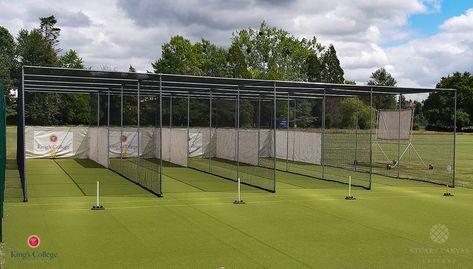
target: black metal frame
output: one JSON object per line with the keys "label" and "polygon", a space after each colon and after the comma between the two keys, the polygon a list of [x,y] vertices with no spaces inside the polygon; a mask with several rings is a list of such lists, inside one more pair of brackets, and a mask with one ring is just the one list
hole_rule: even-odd
{"label": "black metal frame", "polygon": [[[442,89],[403,87],[352,85],[306,82],[262,80],[181,75],[101,71],[29,66],[23,66],[21,86],[18,97],[18,151],[17,158],[22,182],[24,201],[28,200],[25,170],[25,138],[24,129],[25,125],[24,96],[25,92],[64,93],[90,93],[107,94],[109,100],[111,95],[123,95],[152,96],[159,97],[160,131],[160,144],[162,145],[162,109],[163,97],[171,97],[187,98],[188,102],[193,98],[201,98],[205,99],[220,98],[236,99],[237,105],[241,99],[259,100],[270,100],[274,101],[273,116],[273,127],[276,131],[277,120],[276,115],[276,100],[285,100],[289,101],[300,99],[322,99],[322,144],[325,124],[326,97],[346,97],[369,96],[370,102],[370,149],[369,188],[371,188],[372,162],[372,121],[373,97],[377,95],[396,95],[426,93],[438,91],[453,91],[455,96],[453,171],[453,187],[455,182],[456,110],[456,89]],[[276,140],[276,132],[273,132],[273,149],[275,154]],[[324,156],[322,147],[322,178],[324,169]],[[160,164],[162,168],[162,147],[160,147]],[[160,170],[160,185],[162,182],[162,169]],[[276,173],[274,173],[274,186],[276,186]],[[276,172],[276,156],[273,168]],[[237,130],[241,126],[238,121]],[[140,101],[138,97],[138,110]]]}

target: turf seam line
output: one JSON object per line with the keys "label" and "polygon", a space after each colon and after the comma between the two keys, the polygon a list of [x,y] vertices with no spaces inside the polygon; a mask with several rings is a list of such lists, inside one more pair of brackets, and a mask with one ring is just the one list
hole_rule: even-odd
{"label": "turf seam line", "polygon": [[271,245],[244,231],[236,227],[221,220],[214,216],[210,215],[210,214],[199,209],[191,205],[187,205],[190,207],[205,215],[226,226],[231,228],[256,241],[263,245],[267,246],[268,248],[272,249],[281,254],[284,256],[288,257],[293,260],[307,267],[308,268],[315,268],[308,264],[290,255],[275,247],[271,246]]}
{"label": "turf seam line", "polygon": [[185,182],[167,174],[163,171],[163,175],[164,175],[179,182],[180,182],[189,186],[197,189],[203,192],[207,192],[207,191],[199,187],[191,185],[190,183]]}
{"label": "turf seam line", "polygon": [[57,159],[53,159],[54,163],[69,177],[76,186],[81,192],[84,196],[87,196],[85,192],[83,190],[79,185],[67,171],[55,160]]}
{"label": "turf seam line", "polygon": [[[230,243],[228,243],[224,240],[217,236],[212,232],[200,227],[197,222],[196,222],[191,218],[176,212],[175,213],[176,215],[183,219],[193,223],[195,224],[195,227],[199,227],[197,228],[210,236],[214,238],[218,241],[240,253],[256,263],[257,264],[264,268],[269,268],[269,267],[263,264],[256,259],[252,257],[247,253],[242,251],[242,250],[235,247]],[[199,210],[188,204],[183,203],[182,206],[184,206],[188,207],[197,211],[197,213],[204,213]],[[230,226],[224,223],[222,223],[226,226]],[[230,228],[234,228],[231,225]],[[258,240],[255,241],[259,242]],[[210,217],[213,219],[211,216]]]}

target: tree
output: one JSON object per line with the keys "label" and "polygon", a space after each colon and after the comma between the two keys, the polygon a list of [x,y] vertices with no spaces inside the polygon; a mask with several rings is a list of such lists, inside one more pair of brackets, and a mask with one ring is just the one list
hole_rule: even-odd
{"label": "tree", "polygon": [[56,66],[58,60],[57,55],[53,47],[44,39],[39,30],[35,29],[30,31],[23,29],[19,31],[17,39],[16,54],[21,65],[53,66]]}
{"label": "tree", "polygon": [[387,72],[385,68],[380,68],[371,74],[370,79],[367,84],[369,85],[382,86],[396,86],[397,82],[392,75],[388,72]]}
{"label": "tree", "polygon": [[[437,88],[442,88],[457,89],[457,126],[460,128],[467,126],[473,121],[473,76],[468,72],[462,73],[456,72],[446,77],[442,77],[440,82],[437,84]],[[454,104],[454,91],[437,91],[429,94],[428,98],[424,102],[424,114],[428,124],[426,128],[431,129],[441,129],[450,128],[453,126]]]}
{"label": "tree", "polygon": [[248,65],[246,61],[245,56],[242,51],[242,49],[240,45],[236,43],[232,43],[232,44],[229,49],[228,54],[229,67],[230,71],[230,75],[235,78],[251,78],[252,74],[251,73],[248,69]]}
{"label": "tree", "polygon": [[83,60],[84,59],[80,58],[75,50],[71,49],[65,54],[59,57],[59,58],[58,62],[60,67],[78,69],[84,69]]}
{"label": "tree", "polygon": [[329,48],[324,54],[322,59],[321,70],[321,81],[323,82],[330,83],[343,84],[345,80],[344,77],[344,72],[341,66],[340,67],[340,62],[336,54],[336,51],[333,45],[334,44],[330,44]]}
{"label": "tree", "polygon": [[[60,34],[60,28],[55,27],[57,20],[54,15],[52,15],[48,17],[40,17],[40,29],[39,29],[42,35],[46,41],[52,48],[56,49],[56,48],[58,44],[59,43],[58,38]],[[55,49],[56,53],[60,51]]]}
{"label": "tree", "polygon": [[194,49],[197,54],[197,58],[199,62],[199,68],[202,75],[220,77],[227,77],[231,76],[230,71],[230,67],[228,61],[228,54],[226,50],[218,47],[207,40],[203,39],[194,45]]}
{"label": "tree", "polygon": [[269,26],[263,21],[258,29],[244,29],[233,33],[232,44],[229,51],[231,62],[231,66],[240,70],[240,75],[250,73],[252,78],[283,80],[293,80],[306,81],[308,74],[308,60],[309,56],[319,53],[324,48],[314,39],[298,39],[291,35],[285,30]]}
{"label": "tree", "polygon": [[9,32],[6,28],[0,26],[0,80],[3,82],[5,91],[4,92],[5,97],[6,101],[6,111],[7,123],[13,123],[16,119],[16,100],[11,92],[12,90],[16,88],[15,71],[16,67],[15,54],[15,45],[13,36]]}
{"label": "tree", "polygon": [[[60,94],[57,99],[60,102],[56,104],[60,110],[61,117],[60,124],[74,125],[89,124],[91,110],[90,109],[89,103],[91,99],[90,96],[81,94]],[[83,60],[77,53],[74,49],[70,49],[67,53],[59,57],[58,64],[60,67],[78,69],[84,69]]]}
{"label": "tree", "polygon": [[315,53],[309,55],[306,60],[307,72],[307,80],[310,82],[321,82],[321,64],[316,54]]}
{"label": "tree", "polygon": [[189,40],[181,36],[177,35],[171,38],[170,42],[163,44],[162,49],[162,57],[158,60],[152,64],[155,73],[183,74],[190,75],[198,75],[202,74],[202,70],[200,70],[199,65],[200,60],[196,49]]}
{"label": "tree", "polygon": [[[397,82],[391,74],[387,72],[385,68],[379,68],[372,73],[367,83],[368,85],[379,86],[396,86]],[[395,96],[387,95],[389,96],[373,96],[373,107],[380,109],[392,109],[396,108],[396,100]],[[369,104],[369,98],[367,97],[363,99]]]}
{"label": "tree", "polygon": [[135,73],[136,71],[136,70],[130,63],[129,67],[128,72]]}

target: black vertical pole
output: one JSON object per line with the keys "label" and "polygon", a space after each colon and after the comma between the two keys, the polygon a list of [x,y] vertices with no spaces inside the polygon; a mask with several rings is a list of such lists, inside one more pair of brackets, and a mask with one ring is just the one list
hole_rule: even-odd
{"label": "black vertical pole", "polygon": [[[357,171],[358,157],[358,137],[359,119],[359,103],[357,102],[356,114],[355,131],[355,149],[354,156],[355,156],[353,164],[354,166],[354,171]],[[357,100],[357,101],[361,101],[358,97]]]}
{"label": "black vertical pole", "polygon": [[121,101],[120,102],[120,173],[124,174],[123,173],[123,163],[122,165],[123,159],[123,143],[122,139],[123,135],[123,111],[124,103],[123,105],[124,100],[123,91],[124,91],[123,87],[123,83],[121,86],[120,97]]}
{"label": "black vertical pole", "polygon": [[237,181],[240,176],[239,170],[240,166],[239,150],[240,138],[240,89],[238,86],[237,90],[236,115],[236,128],[237,126],[236,133],[236,152],[237,170]]}
{"label": "black vertical pole", "polygon": [[108,146],[107,159],[108,168],[110,168],[110,131],[110,99],[111,91],[109,87],[107,97],[107,142]]}
{"label": "black vertical pole", "polygon": [[261,97],[259,94],[258,99],[258,115],[257,119],[258,137],[258,166],[260,166],[260,162],[261,156],[260,157],[261,145],[261,141],[260,122],[261,104]]}
{"label": "black vertical pole", "polygon": [[373,165],[372,160],[372,137],[373,121],[372,117],[373,113],[373,91],[371,87],[370,90],[370,133],[369,139],[370,141],[369,150],[369,184],[368,189],[371,189],[372,179],[372,169]]}
{"label": "black vertical pole", "polygon": [[211,165],[212,164],[211,161],[214,148],[213,145],[212,126],[212,116],[213,112],[212,99],[212,89],[210,89],[209,98],[209,140],[209,148],[208,165],[209,166],[208,168],[209,172],[212,172]]}
{"label": "black vertical pole", "polygon": [[162,148],[163,144],[162,133],[163,135],[162,129],[163,127],[162,120],[162,76],[160,73],[159,78],[159,121],[160,125],[159,134],[160,134],[159,139],[159,158],[160,162],[159,177],[159,192],[158,197],[162,197],[163,195],[162,187],[163,163]]}
{"label": "black vertical pole", "polygon": [[[289,122],[290,116],[290,96],[288,91],[287,102],[287,111],[286,130],[286,171],[288,171],[289,165],[289,128],[290,120]],[[294,152],[294,149],[293,150]]]}
{"label": "black vertical pole", "polygon": [[25,102],[24,79],[24,67],[22,67],[21,91],[21,95],[20,102],[21,102],[20,109],[20,113],[19,117],[21,122],[19,124],[21,128],[20,132],[19,132],[21,136],[19,148],[21,148],[21,154],[16,158],[21,158],[21,164],[19,168],[20,176],[22,180],[23,194],[23,202],[28,202],[27,180],[25,170],[26,172],[26,157],[25,152],[26,148],[25,137]]}
{"label": "black vertical pole", "polygon": [[401,143],[401,110],[402,94],[399,94],[398,109],[398,136],[397,155],[397,177],[400,178],[400,165]]}
{"label": "black vertical pole", "polygon": [[454,95],[454,130],[453,149],[453,160],[452,179],[452,187],[455,187],[456,168],[456,141],[457,123],[457,91],[455,88]]}
{"label": "black vertical pole", "polygon": [[141,182],[141,180],[140,175],[141,177],[140,170],[141,161],[140,158],[141,158],[140,153],[141,144],[140,135],[140,82],[138,79],[137,84],[137,140],[138,144],[137,153],[137,171],[136,169],[137,177],[137,181],[140,182]]}
{"label": "black vertical pole", "polygon": [[172,124],[173,106],[173,98],[172,93],[169,98],[169,104],[170,102],[169,109],[169,162],[173,161],[172,160]]}
{"label": "black vertical pole", "polygon": [[274,82],[273,87],[274,87],[273,94],[273,156],[274,160],[273,161],[273,192],[277,191],[276,190],[276,168],[277,162],[276,164],[277,159],[276,152],[276,135],[277,115],[277,93],[276,82]]}
{"label": "black vertical pole", "polygon": [[322,107],[322,120],[321,145],[321,155],[322,175],[322,179],[325,179],[325,139],[326,117],[325,113],[326,107],[326,90],[325,88],[323,92]]}
{"label": "black vertical pole", "polygon": [[189,144],[191,140],[190,139],[190,104],[190,92],[188,92],[187,99],[187,140],[187,157],[186,159],[187,165],[186,165],[188,168],[189,164],[189,151],[190,149]]}

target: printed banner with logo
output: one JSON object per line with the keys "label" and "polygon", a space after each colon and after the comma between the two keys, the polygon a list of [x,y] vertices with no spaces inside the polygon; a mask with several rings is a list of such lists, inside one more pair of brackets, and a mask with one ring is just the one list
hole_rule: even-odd
{"label": "printed banner with logo", "polygon": [[48,158],[66,157],[70,157],[74,156],[73,147],[73,133],[64,131],[34,131],[34,137],[33,152],[37,157]]}
{"label": "printed banner with logo", "polygon": [[110,156],[120,156],[120,154],[123,158],[130,157],[138,157],[138,131],[122,131],[124,132],[116,131],[110,131],[109,135],[110,151]]}

